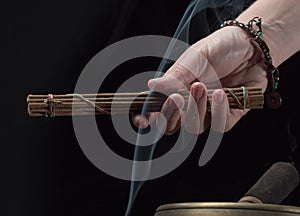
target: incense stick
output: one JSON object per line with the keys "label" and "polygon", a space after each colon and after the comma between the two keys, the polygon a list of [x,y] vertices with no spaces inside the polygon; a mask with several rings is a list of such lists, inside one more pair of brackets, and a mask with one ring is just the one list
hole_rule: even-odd
{"label": "incense stick", "polygon": [[[129,112],[141,112],[144,107],[147,112],[158,112],[167,98],[166,95],[156,92],[146,92],[111,93],[85,94],[61,94],[35,95],[31,94],[27,96],[27,102],[28,114],[33,117],[38,116],[44,116],[48,117],[63,116],[82,115],[125,114]],[[227,96],[230,108],[235,109],[263,109],[264,97],[261,88],[255,87],[239,87],[237,88],[223,88]],[[189,91],[180,91],[179,93],[184,97],[186,104],[190,96]],[[212,94],[215,89],[210,89],[208,92],[208,107],[210,106]]]}

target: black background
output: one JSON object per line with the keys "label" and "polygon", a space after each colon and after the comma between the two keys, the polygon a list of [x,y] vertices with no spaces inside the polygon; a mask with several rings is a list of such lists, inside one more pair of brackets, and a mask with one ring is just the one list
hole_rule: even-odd
{"label": "black background", "polygon": [[[118,40],[137,35],[152,34],[172,36],[189,2],[120,0],[82,1],[31,1],[11,1],[1,7],[1,92],[2,96],[0,101],[2,118],[1,125],[1,199],[0,214],[9,216],[62,215],[84,216],[93,215],[124,215],[128,199],[130,182],[117,179],[106,174],[99,170],[85,157],[78,144],[74,133],[71,118],[31,118],[27,115],[26,104],[26,95],[32,93],[59,93],[70,92],[74,89],[77,79],[87,62],[99,51]],[[197,164],[202,148],[201,137],[191,156],[177,169],[168,175],[145,183],[137,197],[133,210],[133,215],[151,216],[159,205],[172,202],[197,201],[237,201],[273,162],[289,159],[289,143],[293,137],[288,132],[288,122],[296,119],[297,80],[296,73],[299,69],[299,53],[280,66],[281,76],[280,91],[283,97],[283,106],[278,110],[266,110],[252,111],[239,122],[234,129],[226,134],[217,153],[209,163],[201,168]],[[143,59],[129,63],[119,70],[128,71],[126,75],[156,69],[159,63],[158,59]],[[283,204],[300,206],[300,192],[297,188]],[[132,148],[125,145],[115,150],[131,154]],[[109,124],[109,118],[105,116],[96,118],[101,122]],[[117,76],[113,77],[120,82],[124,78]],[[292,130],[296,132],[296,123]]]}

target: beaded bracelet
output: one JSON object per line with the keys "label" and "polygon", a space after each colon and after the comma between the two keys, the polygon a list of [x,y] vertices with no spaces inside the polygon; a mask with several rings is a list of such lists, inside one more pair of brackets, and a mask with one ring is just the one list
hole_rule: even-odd
{"label": "beaded bracelet", "polygon": [[264,55],[264,63],[267,67],[267,71],[268,83],[267,89],[265,93],[265,98],[267,106],[272,109],[276,109],[280,107],[282,102],[280,94],[277,92],[279,80],[279,73],[278,69],[274,66],[273,67],[272,59],[269,52],[269,49],[266,43],[262,38],[262,35],[261,18],[257,17],[252,18],[249,22],[245,24],[240,22],[236,20],[228,20],[221,24],[220,28],[222,28],[228,26],[237,26],[241,28],[248,34],[250,38],[256,42],[262,51]]}

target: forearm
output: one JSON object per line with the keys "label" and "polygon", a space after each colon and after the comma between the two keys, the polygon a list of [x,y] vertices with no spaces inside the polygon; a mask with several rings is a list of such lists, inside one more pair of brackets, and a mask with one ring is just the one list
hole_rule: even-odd
{"label": "forearm", "polygon": [[257,16],[262,18],[262,24],[263,38],[269,47],[270,49],[270,54],[273,60],[273,64],[277,67],[287,59],[300,50],[300,4],[299,0],[258,0],[253,4],[239,16],[237,18],[238,21],[245,23],[252,19],[253,17]]}

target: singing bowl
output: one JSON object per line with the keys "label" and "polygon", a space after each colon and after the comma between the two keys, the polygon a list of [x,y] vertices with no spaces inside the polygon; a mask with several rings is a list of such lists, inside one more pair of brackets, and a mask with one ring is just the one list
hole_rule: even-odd
{"label": "singing bowl", "polygon": [[168,204],[160,206],[156,209],[155,216],[293,216],[300,215],[300,207],[288,206],[284,205],[266,204],[241,203],[236,203],[210,202],[212,203],[206,202],[200,203],[197,202],[193,203],[180,203]]}

